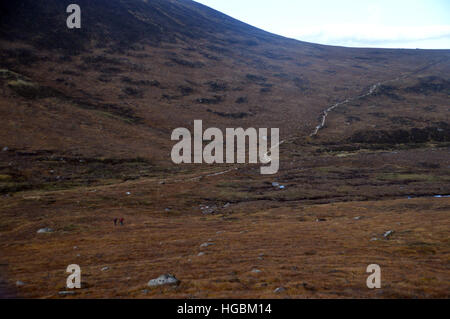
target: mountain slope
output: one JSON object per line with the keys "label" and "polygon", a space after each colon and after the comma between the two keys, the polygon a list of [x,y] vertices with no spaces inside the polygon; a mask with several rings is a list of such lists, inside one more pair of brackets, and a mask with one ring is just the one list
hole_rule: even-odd
{"label": "mountain slope", "polygon": [[[170,166],[171,131],[177,127],[191,127],[194,119],[203,119],[205,127],[280,127],[282,140],[298,137],[304,142],[321,120],[323,111],[338,102],[366,94],[374,84],[419,77],[432,69],[431,75],[436,77],[433,85],[441,85],[442,91],[430,91],[433,104],[445,105],[450,51],[355,49],[317,45],[284,38],[259,30],[192,1],[149,0],[79,1],[82,11],[82,29],[67,29],[65,7],[70,1],[24,1],[2,2],[0,45],[1,88],[0,109],[2,121],[0,139],[10,150],[40,152],[73,158],[102,158],[131,159],[141,157],[165,167]],[[364,121],[352,121],[360,125],[346,126],[346,133],[340,137],[342,123],[330,129],[330,139],[346,139],[367,127]],[[424,112],[421,126],[432,118],[445,116],[447,110],[438,106],[433,113]],[[385,94],[378,94],[378,103],[390,105],[392,98]],[[407,103],[401,103],[400,111],[411,106]],[[380,128],[391,129],[382,120]],[[405,96],[418,93],[410,90],[404,92]],[[327,124],[335,121],[330,114]],[[322,130],[320,136],[326,138],[326,131]]]}

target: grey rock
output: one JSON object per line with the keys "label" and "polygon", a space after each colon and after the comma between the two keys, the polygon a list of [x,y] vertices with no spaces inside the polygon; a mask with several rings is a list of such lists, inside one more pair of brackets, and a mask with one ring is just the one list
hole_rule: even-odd
{"label": "grey rock", "polygon": [[205,255],[205,253],[203,252],[199,252],[197,256],[200,256],[198,257]]}
{"label": "grey rock", "polygon": [[52,233],[53,231],[53,229],[46,227],[47,228],[42,228],[37,231],[37,233]]}
{"label": "grey rock", "polygon": [[390,231],[385,232],[383,235],[384,238],[388,239],[394,232],[393,230],[388,230]]}
{"label": "grey rock", "polygon": [[358,217],[354,217],[354,220],[359,220],[363,217],[360,216],[356,216]]}
{"label": "grey rock", "polygon": [[253,268],[251,272],[254,273],[261,273],[262,271],[258,269],[254,268],[254,270]]}
{"label": "grey rock", "polygon": [[4,147],[3,147],[2,151],[5,152],[9,150],[10,149],[6,146]]}
{"label": "grey rock", "polygon": [[74,295],[77,293],[74,291],[61,291],[57,293],[60,295]]}
{"label": "grey rock", "polygon": [[277,182],[273,182],[272,185],[274,187],[278,187],[281,185]]}
{"label": "grey rock", "polygon": [[279,287],[275,289],[274,292],[275,293],[281,293],[286,291],[286,288],[282,287]]}
{"label": "grey rock", "polygon": [[104,266],[106,267],[101,268],[101,271],[106,271],[110,269],[108,266]]}
{"label": "grey rock", "polygon": [[16,286],[20,287],[18,286],[24,286],[25,284],[25,283],[19,280],[17,281],[16,282]]}
{"label": "grey rock", "polygon": [[215,213],[215,210],[212,208],[204,208],[206,209],[202,209],[202,214],[206,215],[210,215]]}
{"label": "grey rock", "polygon": [[150,287],[154,287],[166,285],[177,285],[181,282],[173,275],[169,274],[166,274],[162,275],[157,278],[150,280],[147,285]]}
{"label": "grey rock", "polygon": [[211,242],[207,242],[200,245],[201,248],[205,248],[212,245],[216,245],[215,244]]}

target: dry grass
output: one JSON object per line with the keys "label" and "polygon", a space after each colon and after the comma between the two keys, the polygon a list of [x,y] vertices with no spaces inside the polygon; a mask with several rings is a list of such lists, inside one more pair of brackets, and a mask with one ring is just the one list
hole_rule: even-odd
{"label": "dry grass", "polygon": [[[15,291],[22,297],[58,297],[58,291],[64,290],[67,264],[77,263],[82,267],[83,288],[77,291],[76,297],[87,298],[117,297],[124,298],[266,298],[281,297],[304,298],[359,298],[374,297],[378,298],[411,297],[428,298],[449,297],[449,225],[450,199],[439,198],[406,199],[307,205],[260,209],[232,208],[232,213],[223,211],[214,215],[202,215],[199,209],[186,210],[177,201],[180,195],[187,196],[189,190],[197,187],[195,182],[180,182],[164,185],[173,189],[172,193],[165,195],[149,180],[102,187],[53,192],[43,192],[1,200],[4,211],[1,238],[2,259],[8,264],[8,281],[13,285],[16,279],[28,283]],[[182,282],[179,286],[145,290],[147,281],[164,273],[174,273]],[[365,268],[373,262],[382,266],[382,290],[367,290]],[[113,226],[112,220],[115,216],[125,216],[126,226]],[[35,234],[40,227],[52,227],[56,232],[49,234]],[[272,291],[280,285],[288,289],[279,295]],[[387,240],[381,235],[388,230],[394,230],[394,234]],[[168,213],[160,206],[164,201],[173,209]],[[147,198],[149,206],[139,202],[141,195]],[[215,244],[201,249],[201,244],[209,241]],[[117,205],[112,205],[112,198],[118,199]],[[260,269],[261,273],[250,272],[255,268]],[[129,196],[123,195],[129,190],[133,193]],[[100,271],[106,265],[110,270]],[[138,192],[146,189],[146,195]],[[197,256],[201,250],[205,255]],[[318,218],[326,220],[317,223]],[[380,240],[371,241],[374,236]]]}

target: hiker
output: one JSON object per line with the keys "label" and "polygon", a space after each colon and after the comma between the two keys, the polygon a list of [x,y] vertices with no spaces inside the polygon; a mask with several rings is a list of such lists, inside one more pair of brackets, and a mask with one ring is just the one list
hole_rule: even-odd
{"label": "hiker", "polygon": [[114,224],[116,227],[118,219],[116,218],[114,218]]}
{"label": "hiker", "polygon": [[124,217],[120,218],[119,222],[121,223],[119,224],[123,226],[124,224],[124,218],[122,218]]}

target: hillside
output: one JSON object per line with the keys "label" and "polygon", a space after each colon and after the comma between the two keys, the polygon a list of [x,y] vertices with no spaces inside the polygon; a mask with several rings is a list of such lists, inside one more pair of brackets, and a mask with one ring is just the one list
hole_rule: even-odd
{"label": "hillside", "polygon": [[[450,194],[449,120],[450,72],[450,50],[361,49],[325,46],[289,39],[263,31],[189,0],[78,0],[82,13],[82,29],[67,29],[65,8],[72,1],[50,0],[43,1],[19,0],[0,3],[0,205],[3,216],[0,226],[2,276],[18,295],[28,297],[52,297],[64,287],[65,277],[60,275],[67,263],[81,263],[89,276],[81,297],[274,297],[273,289],[287,284],[287,295],[294,297],[344,297],[375,296],[359,287],[365,283],[363,264],[379,258],[391,269],[390,285],[378,297],[448,297],[449,199],[432,197]],[[174,165],[170,158],[172,130],[178,127],[192,127],[194,119],[202,119],[204,127],[280,127],[281,150],[280,171],[276,176],[260,176],[258,167],[250,165]],[[178,289],[143,292],[145,282],[167,271],[179,273],[183,283]],[[198,246],[210,238],[218,244],[200,258]],[[393,227],[396,233],[391,240],[370,241]],[[126,228],[112,228],[112,218],[125,215]],[[36,235],[37,228],[53,227],[53,234]],[[416,272],[405,272],[418,262],[424,267]],[[13,289],[16,280],[27,282],[27,286]],[[397,276],[401,277],[407,290],[399,289]],[[253,267],[265,268],[261,274],[250,273]],[[111,265],[112,272],[99,272],[104,265]],[[282,190],[271,185],[273,181],[287,186]],[[353,217],[365,216],[360,222]],[[107,283],[112,278],[116,286]]]}

